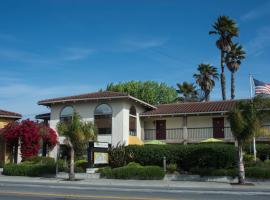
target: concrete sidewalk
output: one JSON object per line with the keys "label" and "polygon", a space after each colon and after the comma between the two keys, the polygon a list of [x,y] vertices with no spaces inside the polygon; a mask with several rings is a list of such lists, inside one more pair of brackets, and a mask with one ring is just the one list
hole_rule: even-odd
{"label": "concrete sidewalk", "polygon": [[[189,189],[222,190],[231,190],[262,191],[266,191],[270,192],[270,181],[262,182],[253,182],[254,185],[247,185],[243,186],[237,185],[233,185],[226,183],[204,182],[179,181],[157,180],[127,180],[105,179],[91,178],[87,177],[83,179],[76,181],[68,181],[62,178],[56,178],[26,177],[6,176],[0,175],[0,184],[11,183],[15,183],[36,184],[41,183],[39,184],[64,185],[75,185],[78,187],[96,187],[101,186],[106,187],[106,186],[110,187],[133,188],[142,188],[169,189],[167,190],[176,189]],[[81,175],[78,174],[77,177],[81,177]]]}

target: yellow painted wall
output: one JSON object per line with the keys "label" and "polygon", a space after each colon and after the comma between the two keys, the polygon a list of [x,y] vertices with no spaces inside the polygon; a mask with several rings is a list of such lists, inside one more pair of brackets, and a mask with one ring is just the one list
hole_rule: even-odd
{"label": "yellow painted wall", "polygon": [[14,119],[12,119],[0,118],[0,129],[3,128],[4,128],[4,126],[8,124],[10,122],[14,121]]}
{"label": "yellow painted wall", "polygon": [[143,145],[144,144],[138,137],[134,136],[129,136],[128,139],[128,144],[131,145]]}
{"label": "yellow painted wall", "polygon": [[[8,163],[11,162],[12,157],[11,154],[12,149],[8,148],[7,147],[3,139],[4,138],[0,138],[0,162],[4,163]],[[6,125],[10,122],[14,121],[14,119],[0,118],[0,129],[5,127],[5,125]]]}

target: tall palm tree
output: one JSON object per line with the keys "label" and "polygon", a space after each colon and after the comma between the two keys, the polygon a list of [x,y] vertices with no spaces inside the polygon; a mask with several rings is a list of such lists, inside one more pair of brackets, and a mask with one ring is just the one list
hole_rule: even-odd
{"label": "tall palm tree", "polygon": [[235,97],[235,73],[239,68],[243,59],[245,59],[245,54],[246,54],[244,50],[241,45],[240,45],[236,43],[231,46],[231,50],[226,54],[225,61],[227,66],[231,73],[231,99],[234,99]]}
{"label": "tall palm tree", "polygon": [[193,83],[189,83],[185,81],[182,84],[178,83],[177,84],[177,90],[176,90],[178,94],[183,95],[178,99],[181,101],[198,101],[198,93],[196,89],[196,87]]}
{"label": "tall palm tree", "polygon": [[218,80],[218,75],[217,68],[212,66],[209,64],[200,64],[197,69],[199,73],[198,74],[194,74],[193,77],[195,78],[196,82],[204,93],[205,101],[209,101],[210,97],[210,93],[214,87],[215,85],[215,80]]}
{"label": "tall palm tree", "polygon": [[231,19],[227,16],[219,16],[217,20],[213,25],[214,30],[209,32],[209,34],[215,34],[219,36],[219,39],[216,41],[216,45],[219,50],[220,48],[221,56],[221,72],[220,76],[222,93],[222,99],[226,101],[226,85],[224,68],[225,60],[225,54],[230,51],[232,43],[232,38],[239,35],[238,34],[239,30],[235,21]]}
{"label": "tall palm tree", "polygon": [[254,135],[258,135],[261,131],[263,123],[270,119],[270,111],[269,113],[270,102],[269,98],[265,97],[258,96],[251,100],[243,101],[238,102],[234,109],[229,113],[229,119],[232,133],[237,142],[238,146],[238,163],[239,173],[238,177],[240,185],[245,183],[245,169],[243,159],[243,145],[247,142],[251,140]]}

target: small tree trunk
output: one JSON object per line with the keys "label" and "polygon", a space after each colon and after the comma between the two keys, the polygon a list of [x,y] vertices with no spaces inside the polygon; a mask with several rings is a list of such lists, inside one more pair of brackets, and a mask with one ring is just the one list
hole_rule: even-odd
{"label": "small tree trunk", "polygon": [[238,178],[239,184],[245,184],[245,171],[243,159],[243,155],[242,144],[239,144],[238,142],[238,157],[239,161],[238,165],[239,169],[239,173]]}
{"label": "small tree trunk", "polygon": [[70,167],[69,176],[69,180],[74,180],[75,179],[74,166],[74,149],[72,145],[70,148]]}
{"label": "small tree trunk", "polygon": [[234,99],[235,97],[235,79],[234,72],[231,72],[231,99]]}
{"label": "small tree trunk", "polygon": [[224,56],[224,52],[225,51],[221,50],[221,70],[220,79],[221,83],[222,95],[222,99],[225,100],[226,100],[226,84],[225,77],[224,66],[225,60]]}

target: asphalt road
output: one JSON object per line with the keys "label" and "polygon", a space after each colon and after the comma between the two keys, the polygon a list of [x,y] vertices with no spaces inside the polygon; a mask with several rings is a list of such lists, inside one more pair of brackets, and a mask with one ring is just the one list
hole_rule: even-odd
{"label": "asphalt road", "polygon": [[193,188],[173,189],[142,188],[138,186],[138,188],[130,187],[121,187],[123,188],[108,186],[104,187],[98,186],[92,186],[73,184],[64,184],[32,183],[34,184],[26,183],[18,183],[0,182],[0,200],[67,200],[74,199],[78,200],[82,199],[99,200],[171,200],[175,199],[184,200],[191,200],[195,199],[206,200],[230,200],[236,200],[240,199],[249,200],[266,200],[270,200],[270,191],[246,190],[232,189],[228,190],[228,189],[223,190],[219,189],[195,189]]}

